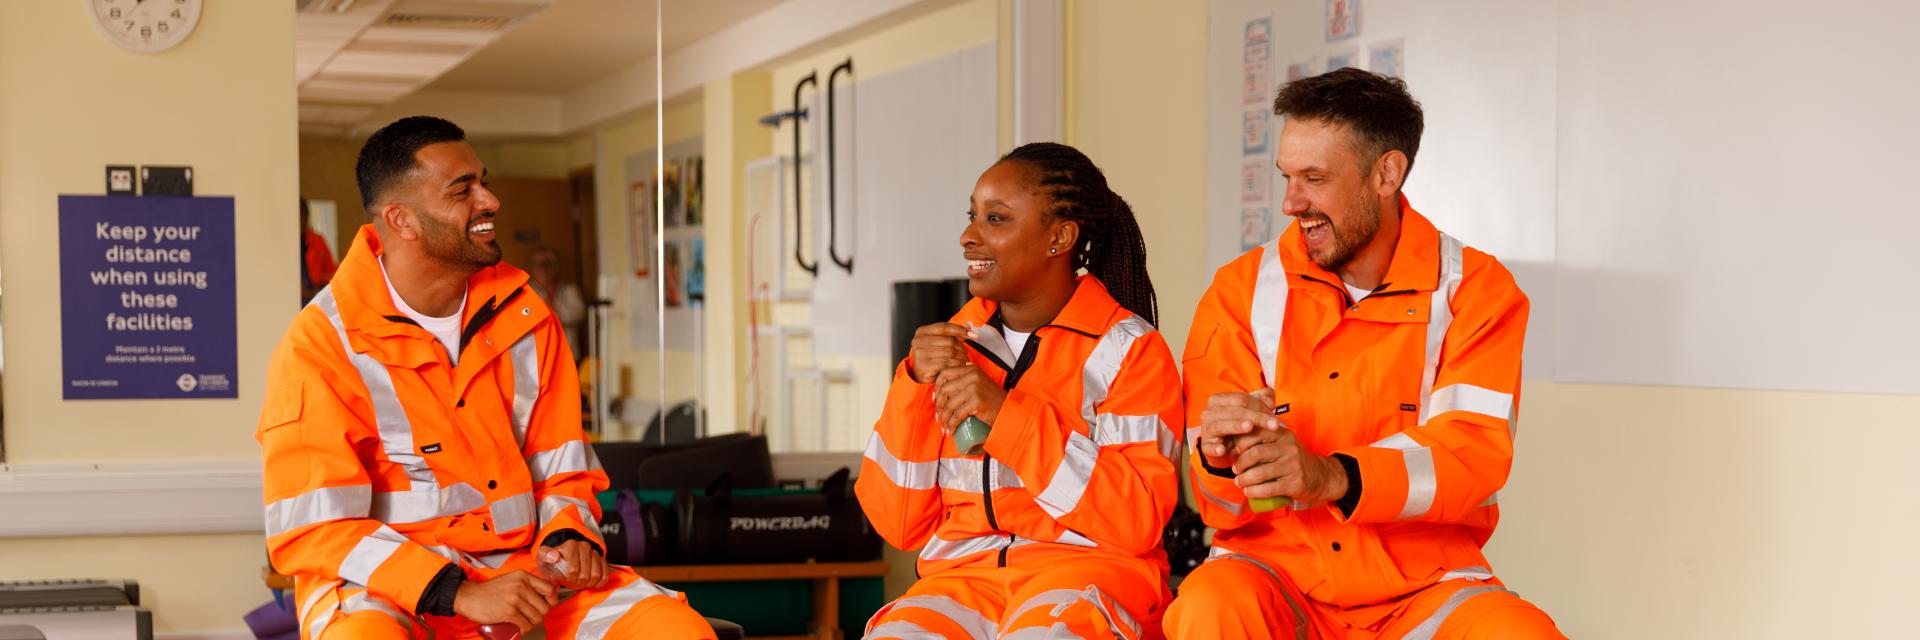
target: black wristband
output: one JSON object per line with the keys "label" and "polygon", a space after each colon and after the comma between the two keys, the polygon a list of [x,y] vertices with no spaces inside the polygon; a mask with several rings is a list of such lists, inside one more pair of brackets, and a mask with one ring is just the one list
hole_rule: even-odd
{"label": "black wristband", "polygon": [[423,592],[415,608],[416,612],[427,615],[444,616],[455,616],[454,604],[459,588],[467,578],[464,573],[456,564],[448,563],[438,572]]}
{"label": "black wristband", "polygon": [[1362,481],[1357,460],[1351,456],[1341,453],[1336,453],[1331,456],[1339,462],[1347,478],[1347,489],[1344,495],[1333,503],[1341,511],[1343,516],[1350,517],[1356,508],[1362,494]]}
{"label": "black wristband", "polygon": [[584,541],[598,553],[604,556],[604,549],[598,544],[579,531],[571,529],[559,529],[550,534],[542,541],[541,546],[546,547],[557,547],[566,542],[575,540]]}
{"label": "black wristband", "polygon": [[[1218,468],[1209,464],[1204,453],[1200,453],[1197,457],[1203,470],[1214,476],[1229,479],[1235,478],[1237,474],[1233,472],[1230,468]],[[1193,447],[1197,454],[1200,450],[1200,439],[1196,438]]]}

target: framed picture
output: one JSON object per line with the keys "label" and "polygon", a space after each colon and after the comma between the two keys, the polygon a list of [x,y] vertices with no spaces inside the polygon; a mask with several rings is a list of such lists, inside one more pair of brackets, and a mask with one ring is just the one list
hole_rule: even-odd
{"label": "framed picture", "polygon": [[637,180],[629,183],[628,197],[630,221],[630,252],[634,277],[645,279],[651,276],[654,265],[655,232],[657,224],[654,197],[648,180]]}

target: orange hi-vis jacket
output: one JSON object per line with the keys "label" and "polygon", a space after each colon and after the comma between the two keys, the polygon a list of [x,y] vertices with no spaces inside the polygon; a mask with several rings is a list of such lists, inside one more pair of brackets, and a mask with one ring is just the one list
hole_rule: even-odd
{"label": "orange hi-vis jacket", "polygon": [[[1244,254],[1219,270],[1199,306],[1183,360],[1191,424],[1196,425],[1211,395],[1273,387],[1281,419],[1317,455],[1346,454],[1358,462],[1361,495],[1349,516],[1331,504],[1302,504],[1265,513],[1253,512],[1233,480],[1203,470],[1196,451],[1192,466],[1202,519],[1217,529],[1215,553],[1241,552],[1272,562],[1314,600],[1342,607],[1379,603],[1415,591],[1446,578],[1492,576],[1481,550],[1499,520],[1495,494],[1506,482],[1510,468],[1528,300],[1499,261],[1440,232],[1401,197],[1401,232],[1385,280],[1374,292],[1355,304],[1338,276],[1316,266],[1308,257],[1296,223],[1272,243]],[[1186,432],[1189,443],[1198,436],[1198,428]]]}
{"label": "orange hi-vis jacket", "polygon": [[[874,528],[891,544],[905,550],[920,549],[919,574],[928,577],[951,567],[1029,567],[1090,552],[1146,561],[1162,575],[1167,569],[1160,533],[1178,498],[1176,467],[1182,423],[1179,377],[1165,339],[1150,325],[1121,307],[1094,276],[1082,276],[1071,300],[1051,323],[1034,330],[1022,354],[992,355],[993,350],[971,342],[969,359],[1009,391],[981,455],[961,456],[935,419],[932,386],[913,381],[911,356],[900,365],[869,443],[855,490]],[[996,325],[997,303],[975,298],[951,320],[963,326]]]}
{"label": "orange hi-vis jacket", "polygon": [[370,226],[363,226],[331,284],[297,315],[270,362],[268,392],[257,435],[263,447],[267,543],[271,561],[279,571],[296,577],[301,595],[340,581],[365,587],[411,613],[435,574],[450,563],[497,565],[506,551],[528,547],[561,530],[573,530],[600,546],[596,493],[610,482],[582,435],[576,374],[558,321],[526,285],[527,274],[504,263],[481,270],[469,279],[459,362],[454,366],[439,341],[394,308],[378,257],[382,250]]}

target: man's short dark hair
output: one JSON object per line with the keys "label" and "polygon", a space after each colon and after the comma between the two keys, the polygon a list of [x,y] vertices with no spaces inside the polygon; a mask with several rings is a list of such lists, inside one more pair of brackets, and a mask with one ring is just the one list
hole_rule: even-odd
{"label": "man's short dark hair", "polygon": [[1274,103],[1274,115],[1295,119],[1319,121],[1345,126],[1349,129],[1364,169],[1387,151],[1399,150],[1407,156],[1409,173],[1418,149],[1424,125],[1423,112],[1420,105],[1409,93],[1403,80],[1349,67],[1290,82],[1279,91]]}
{"label": "man's short dark hair", "polygon": [[359,154],[356,166],[356,181],[368,216],[374,216],[376,201],[398,182],[415,165],[415,155],[422,147],[437,143],[465,141],[464,131],[449,121],[429,116],[411,116],[392,123],[375,132],[365,143]]}

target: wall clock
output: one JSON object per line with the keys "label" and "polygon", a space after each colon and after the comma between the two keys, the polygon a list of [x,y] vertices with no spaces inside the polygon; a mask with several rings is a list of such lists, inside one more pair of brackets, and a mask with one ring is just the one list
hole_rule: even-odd
{"label": "wall clock", "polygon": [[167,50],[181,43],[192,33],[199,21],[203,0],[87,0],[94,20],[110,40],[131,51],[153,53]]}

